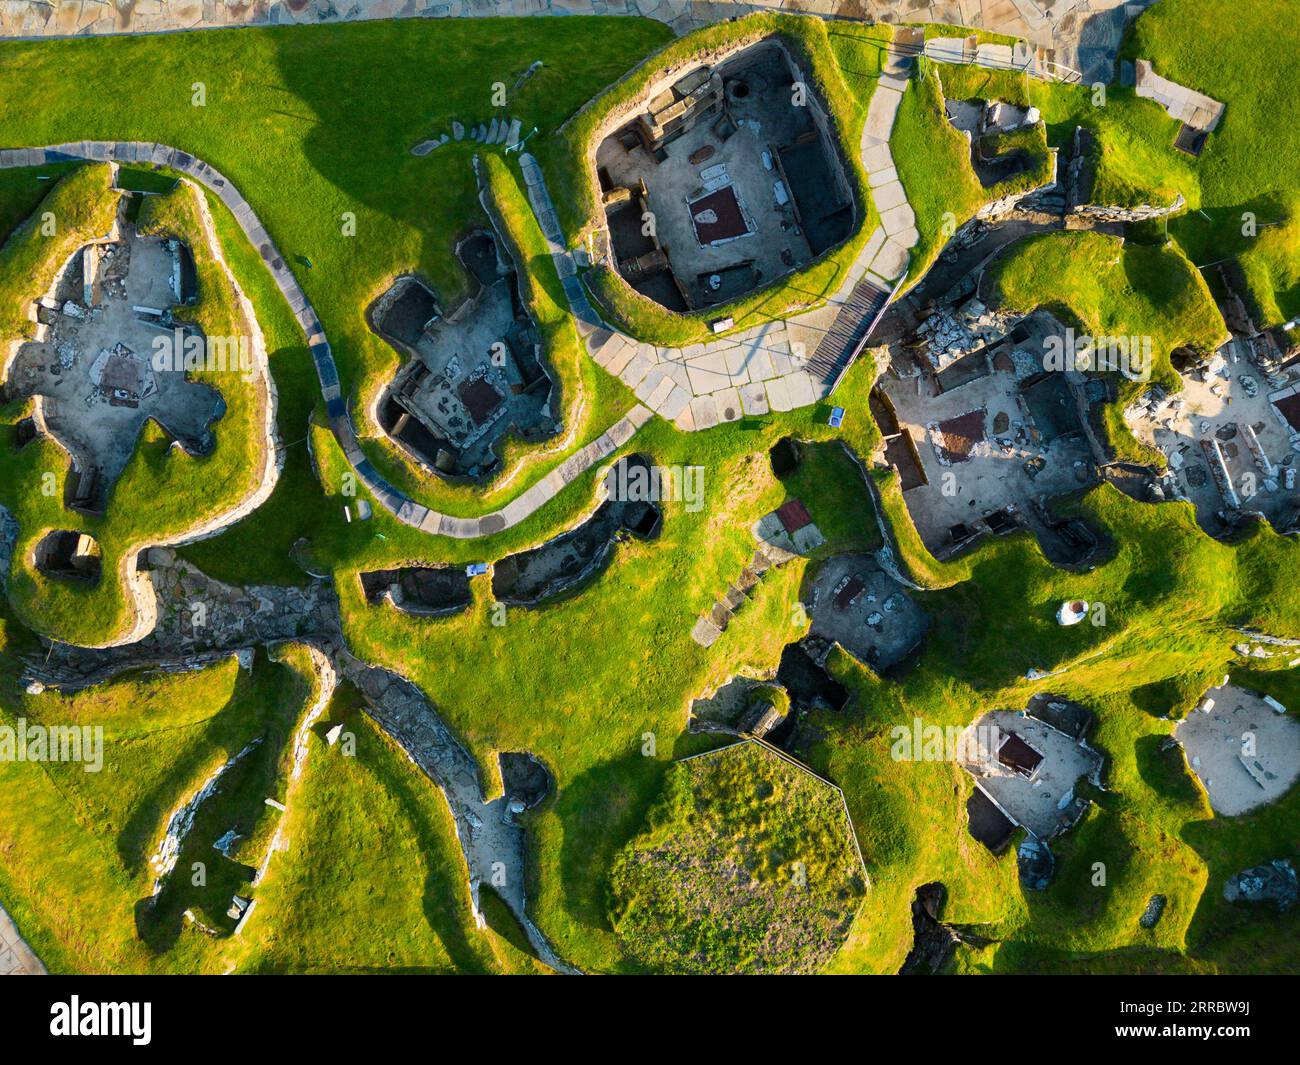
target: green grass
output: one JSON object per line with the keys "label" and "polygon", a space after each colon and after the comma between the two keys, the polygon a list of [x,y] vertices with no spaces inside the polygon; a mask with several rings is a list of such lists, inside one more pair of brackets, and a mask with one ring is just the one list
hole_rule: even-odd
{"label": "green grass", "polygon": [[116,186],[124,190],[144,194],[164,194],[174,190],[177,178],[159,167],[138,165],[139,166],[120,166]]}
{"label": "green grass", "polygon": [[[528,891],[536,915],[565,957],[586,968],[617,970],[625,964],[606,922],[604,892],[589,870],[601,867],[632,834],[655,791],[667,758],[701,748],[701,740],[680,735],[690,699],[742,669],[774,670],[783,645],[801,632],[793,608],[807,564],[799,561],[764,578],[757,594],[708,653],[688,639],[694,620],[734,581],[756,548],[749,527],[796,492],[835,543],[845,549],[868,550],[877,536],[861,475],[838,446],[818,444],[832,437],[822,413],[811,408],[755,423],[741,422],[705,434],[680,434],[658,421],[645,428],[629,446],[662,464],[705,466],[705,508],[693,513],[668,503],[662,535],[652,543],[632,541],[617,546],[611,566],[579,595],[533,609],[510,609],[503,626],[492,625],[487,581],[477,582],[472,610],[446,619],[422,619],[363,603],[356,569],[413,556],[424,563],[500,557],[519,542],[508,537],[470,543],[401,540],[401,532],[376,518],[367,529],[337,521],[338,538],[321,539],[320,562],[331,565],[340,586],[347,639],[359,656],[403,670],[424,689],[479,760],[485,779],[490,779],[493,751],[529,750],[555,772],[559,795],[530,817],[535,882]],[[814,443],[796,477],[783,484],[772,475],[766,450],[787,433]],[[845,397],[861,395],[852,425],[867,440],[866,364],[847,380]],[[568,489],[569,502],[580,510],[593,506],[594,474]],[[322,434],[317,450],[335,470],[340,458]],[[592,653],[591,634],[608,624],[613,626],[599,653]],[[640,754],[646,731],[657,736],[655,757]],[[549,509],[539,518],[553,530],[561,519]],[[465,648],[465,653],[432,655],[433,646]]]}
{"label": "green grass", "polygon": [[[104,515],[81,515],[63,506],[72,469],[63,449],[44,435],[20,451],[11,444],[15,423],[24,410],[11,403],[0,426],[0,468],[5,469],[0,498],[19,521],[20,531],[10,575],[10,599],[21,618],[33,629],[71,643],[94,645],[123,639],[137,623],[135,604],[127,589],[128,570],[136,551],[147,543],[179,538],[237,507],[257,491],[273,458],[265,448],[269,401],[262,381],[216,368],[192,372],[191,378],[212,385],[225,399],[225,412],[213,430],[217,442],[210,454],[196,457],[179,450],[154,422],[146,423],[134,455],[110,492]],[[33,300],[47,291],[55,272],[88,237],[107,234],[118,197],[107,190],[108,167],[101,165],[79,169],[51,190],[40,209],[59,220],[56,235],[47,239],[33,223],[19,230],[0,251],[0,274],[9,293],[8,317],[0,322],[0,334],[11,340],[30,335],[31,323],[21,319]],[[249,335],[230,283],[204,233],[193,185],[180,185],[171,193],[148,197],[137,221],[141,233],[178,236],[193,250],[201,294],[197,305],[177,310],[178,318],[193,319],[209,338]],[[31,560],[35,546],[49,530],[65,528],[88,532],[99,542],[104,575],[94,584],[64,581],[39,574]]]}
{"label": "green grass", "polygon": [[[90,773],[77,763],[0,763],[0,807],[24,813],[5,817],[0,831],[0,891],[27,938],[52,970],[85,972],[222,971],[230,941],[203,936],[182,919],[182,910],[193,906],[205,922],[218,925],[244,874],[212,849],[212,842],[232,825],[249,824],[261,811],[278,749],[306,690],[291,672],[261,659],[250,674],[230,660],[189,675],[127,676],[72,696],[19,694],[8,687],[17,674],[13,643],[6,638],[0,650],[7,686],[0,696],[0,720],[11,727],[20,717],[36,723],[102,727],[103,769]],[[147,905],[155,874],[148,860],[160,844],[172,811],[190,798],[210,775],[260,735],[263,741],[200,809],[175,871],[155,906]],[[206,884],[194,884],[195,861],[203,862]]]}
{"label": "green grass", "polygon": [[998,100],[1020,107],[1027,107],[1031,104],[1029,75],[1019,71],[993,70],[970,64],[954,64],[932,63],[938,70],[945,98],[953,100]]}
{"label": "green grass", "polygon": [[[1172,392],[1181,389],[1181,380],[1170,362],[1170,353],[1184,345],[1205,354],[1214,351],[1227,337],[1227,330],[1205,282],[1177,245],[1157,246],[1132,244],[1097,232],[1061,232],[1032,237],[1016,245],[991,267],[998,305],[1022,314],[1045,306],[1078,330],[1080,336],[1150,338],[1152,361],[1150,382]],[[1104,417],[1109,439],[1119,456],[1137,461],[1151,461],[1157,457],[1136,441],[1122,419],[1122,409],[1148,385],[1120,377],[1119,399],[1105,408]]]}
{"label": "green grass", "polygon": [[[894,477],[874,474],[895,548],[934,623],[918,663],[901,681],[885,681],[838,652],[830,665],[855,696],[846,711],[801,722],[802,757],[843,788],[873,884],[832,971],[896,972],[911,943],[910,903],[917,885],[941,879],[951,893],[945,920],[980,926],[994,945],[958,956],[959,972],[1295,970],[1296,922],[1223,902],[1222,882],[1240,868],[1295,853],[1299,792],[1244,818],[1214,818],[1181,761],[1158,750],[1177,716],[1225,672],[1295,702],[1295,671],[1238,671],[1235,624],[1300,637],[1295,544],[1264,527],[1232,547],[1205,537],[1186,504],[1142,505],[1103,485],[1075,505],[1114,549],[1088,574],[1054,569],[1026,535],[988,542],[955,562],[937,563],[915,535]],[[492,560],[555,535],[594,506],[595,470],[507,534],[469,543],[425,537],[378,510],[370,523],[344,523],[343,457],[320,419],[315,379],[292,318],[226,212],[212,207],[221,244],[269,339],[287,465],[279,489],[250,520],[186,553],[228,580],[295,579],[289,546],[306,537],[305,558],[338,579],[346,636],[360,658],[401,670],[427,693],[491,779],[496,751],[530,750],[552,769],[558,790],[528,815],[530,912],[566,959],[592,972],[638,971],[656,959],[629,951],[610,917],[609,870],[643,830],[677,758],[712,744],[684,731],[690,701],[739,673],[769,677],[798,628],[794,606],[809,563],[773,571],[711,650],[693,644],[689,628],[753,555],[752,522],[796,494],[839,550],[869,550],[879,539],[870,495],[839,441],[869,462],[879,438],[866,404],[875,367],[860,359],[835,396],[849,413],[842,431],[826,426],[827,405],[685,435],[656,420],[627,445],[663,463],[705,466],[705,509],[668,505],[660,540],[619,544],[609,567],[583,593],[491,623],[489,586],[480,579],[469,612],[427,620],[363,603],[356,573],[387,565]],[[362,971],[393,967],[435,971],[535,971],[517,931],[488,897],[489,934],[471,929],[463,860],[442,798],[342,692],[329,712],[358,738],[355,759],[311,736],[306,775],[286,783],[283,742],[272,742],[206,824],[204,837],[228,820],[249,829],[238,856],[250,864],[281,825],[291,848],[274,856],[241,940],[211,939],[186,924],[155,954],[134,921],[149,878],[142,865],[176,800],[258,732],[281,737],[311,696],[312,684],[292,651],[241,675],[228,665],[183,678],[125,678],[66,703],[21,693],[17,655],[37,648],[8,605],[0,607],[0,713],[90,714],[122,733],[102,780],[65,782],[69,767],[0,764],[0,898],[51,969],[78,971]],[[328,328],[355,407],[395,366],[395,355],[366,328],[361,311],[396,272],[418,270],[451,299],[465,282],[450,248],[479,210],[466,145],[414,159],[408,147],[451,121],[487,118],[486,87],[540,56],[546,66],[509,110],[543,130],[534,141],[558,193],[554,132],[567,115],[668,37],[663,26],[629,19],[392,23],[0,45],[0,100],[11,143],[119,136],[166,140],[210,160],[237,182],[290,258]],[[1020,708],[1036,689],[1074,696],[1098,713],[1097,745],[1108,755],[1107,789],[1086,821],[1057,845],[1058,879],[1041,895],[1021,890],[1012,854],[995,859],[967,835],[964,805],[971,782],[952,764],[893,762],[889,729],[913,720],[964,725],[991,707]],[[1222,328],[1179,248],[1143,248],[1071,233],[1009,259],[1001,280],[1021,304],[1058,303],[1094,332],[1150,332],[1161,344],[1212,342]],[[1235,40],[1226,50],[1246,88],[1220,87],[1230,111],[1201,164],[1171,154],[1172,124],[1156,107],[1117,95],[1095,114],[1083,90],[1031,85],[1054,144],[1086,114],[1115,154],[1102,170],[1118,197],[1182,188],[1222,204],[1171,226],[1198,263],[1227,229],[1237,186],[1282,189],[1292,156],[1266,168],[1229,127],[1239,95],[1260,92]],[[507,237],[536,270],[529,297],[551,345],[563,392],[593,428],[631,399],[580,358],[512,164],[492,156],[486,172]],[[416,479],[422,498],[455,514],[495,509],[559,457],[519,448],[505,462],[515,479],[483,493]],[[837,25],[825,31],[846,108],[866,105],[875,69],[871,41]],[[34,210],[47,182],[0,178],[0,217],[16,221]],[[766,450],[784,434],[811,442],[803,467],[784,484],[772,476]],[[1080,597],[1108,604],[1108,626],[1061,628],[1052,617],[1062,599]],[[95,168],[85,167],[54,190],[93,229]],[[0,285],[29,287],[41,255],[29,249],[0,274]],[[1164,34],[1157,69],[1213,92],[1161,56],[1202,49]],[[1136,927],[1148,894],[1171,898],[1154,933]],[[108,89],[126,64],[139,90],[124,101]],[[252,807],[262,791],[287,802],[285,819]],[[206,915],[220,905],[214,892],[176,896]],[[380,56],[393,92],[367,93]],[[190,83],[208,81],[207,109],[190,107]],[[358,237],[340,237],[342,211],[357,211]],[[753,812],[752,795],[737,786],[723,797]],[[31,520],[5,476],[0,496]],[[1029,668],[1061,672],[1044,683],[1025,680]],[[1107,887],[1092,887],[1093,863],[1106,864]],[[20,461],[0,436],[5,475]],[[916,149],[943,158],[914,128]],[[1138,23],[1164,19],[1165,0]]]}
{"label": "green grass", "polygon": [[[459,119],[467,123],[490,119],[493,83],[512,85],[535,58],[543,68],[508,99],[507,112],[539,130],[534,147],[577,108],[670,36],[667,27],[649,20],[572,18],[561,20],[494,19],[485,26],[466,20],[411,20],[79,40],[0,43],[0,99],[25,101],[3,114],[7,142],[33,145],[92,138],[157,139],[198,155],[226,174],[249,200],[298,275],[330,338],[358,429],[380,468],[393,482],[448,512],[490,509],[474,488],[419,473],[400,460],[364,414],[370,400],[397,369],[398,355],[366,326],[363,310],[401,272],[416,272],[428,278],[448,307],[467,294],[469,280],[452,253],[456,240],[481,215],[471,157],[494,151],[470,142],[449,145],[422,159],[410,156],[410,147]],[[300,333],[275,331],[271,347],[293,365],[288,385],[310,380]],[[309,495],[296,481],[288,490],[276,547],[286,547],[306,528],[291,517]],[[122,69],[131,69],[133,91],[125,100],[115,89]],[[207,86],[205,106],[192,106],[193,83]],[[385,87],[382,102],[370,91],[382,65]],[[355,214],[356,237],[343,236],[345,211]],[[288,442],[302,447],[302,421]],[[307,464],[299,462],[293,472],[309,476]],[[279,558],[281,580],[290,573]]]}
{"label": "green grass", "polygon": [[[1298,92],[1289,72],[1300,44],[1300,25],[1288,0],[1264,0],[1234,9],[1230,27],[1223,24],[1221,8],[1209,0],[1167,0],[1140,15],[1123,47],[1124,56],[1152,58],[1159,73],[1228,104],[1219,126],[1211,136],[1200,159],[1193,164],[1198,187],[1193,206],[1201,208],[1170,223],[1171,230],[1198,265],[1240,255],[1249,280],[1250,297],[1265,326],[1297,313],[1295,235],[1295,189],[1300,183],[1300,129],[1281,117],[1295,113]],[[1259,224],[1251,236],[1242,232],[1247,213]],[[1281,232],[1265,223],[1287,221]]]}
{"label": "green grass", "polygon": [[[987,85],[973,73],[977,68],[926,62],[905,91],[890,142],[898,174],[914,212],[919,240],[912,254],[907,281],[918,281],[933,263],[953,233],[986,203],[1045,184],[1050,178],[1051,161],[1043,129],[1031,128],[1005,137],[1006,145],[989,144],[987,154],[1000,154],[1017,149],[1027,152],[1033,163],[1028,169],[985,190],[972,167],[970,141],[946,119],[944,98],[963,100],[982,92],[987,99],[1008,98],[999,94],[1000,84]],[[1025,75],[1006,75],[1023,79]]]}
{"label": "green grass", "polygon": [[[858,695],[842,727],[824,716],[813,764],[844,787],[874,887],[849,943],[834,964],[837,970],[897,971],[911,940],[906,903],[918,885],[939,878],[951,893],[945,920],[974,925],[997,942],[984,956],[963,961],[966,971],[1237,971],[1285,969],[1293,951],[1277,943],[1251,961],[1272,920],[1231,908],[1219,894],[1226,876],[1265,857],[1296,854],[1292,832],[1300,793],[1291,795],[1258,820],[1213,817],[1178,755],[1158,750],[1176,715],[1228,670],[1233,624],[1261,610],[1275,631],[1297,632],[1299,603],[1289,590],[1262,591],[1262,573],[1294,554],[1295,546],[1265,529],[1236,549],[1211,541],[1198,530],[1190,506],[1138,504],[1106,486],[1086,497],[1081,512],[1107,528],[1119,546],[1110,558],[1086,576],[1053,570],[1028,537],[989,542],[961,561],[969,578],[922,599],[936,623],[919,667],[899,684],[883,682],[842,655],[836,672]],[[927,723],[964,725],[989,707],[1021,708],[1034,690],[1055,691],[1084,701],[1099,717],[1094,742],[1108,757],[1107,789],[1085,823],[1055,845],[1059,871],[1047,893],[1026,893],[1017,882],[1014,853],[995,859],[966,835],[964,805],[970,781],[951,763],[900,763],[890,759],[891,728],[919,716]],[[1055,625],[1051,614],[1062,599],[1075,595],[1108,604],[1108,626],[1067,630]],[[1171,903],[1155,932],[1139,930],[1137,919],[1152,893],[1168,894]],[[1034,684],[1022,679],[1030,666],[1062,673]],[[1106,886],[1092,886],[1093,862],[1106,866]]]}
{"label": "green grass", "polygon": [[[476,934],[469,916],[468,875],[447,805],[400,749],[360,711],[356,690],[346,687],[339,691],[327,715],[311,730],[305,773],[288,800],[283,829],[288,849],[272,858],[267,877],[257,894],[259,908],[246,925],[241,969],[257,972],[371,972],[395,970],[411,972],[493,972],[521,963],[523,957],[493,934]],[[340,722],[355,745],[326,745],[324,732]]]}
{"label": "green grass", "polygon": [[49,191],[53,182],[70,170],[75,168],[75,164],[58,164],[43,167],[0,171],[0,243],[6,241],[15,229],[29,218],[37,206]]}
{"label": "green grass", "polygon": [[1090,87],[1033,81],[1029,86],[1031,103],[1040,108],[1052,144],[1064,148],[1072,144],[1076,126],[1091,128],[1096,139],[1095,174],[1088,201],[1102,205],[1127,207],[1145,204],[1164,206],[1172,204],[1181,193],[1193,209],[1202,202],[1196,162],[1172,146],[1179,127],[1156,102],[1136,97],[1134,90],[1116,85],[1106,86],[1104,98],[1096,96]]}
{"label": "green grass", "polygon": [[969,141],[949,122],[944,113],[944,88],[940,81],[948,77],[947,69],[930,63],[924,76],[914,79],[903,95],[890,144],[898,173],[916,217],[916,227],[921,238],[913,252],[910,277],[921,277],[959,226],[972,216],[985,200],[984,191],[971,165]]}
{"label": "green grass", "polygon": [[[0,763],[0,806],[24,812],[0,822],[0,893],[31,944],[54,972],[361,972],[398,968],[414,971],[537,972],[537,964],[502,935],[473,930],[464,861],[445,802],[398,748],[359,712],[355,692],[345,687],[309,734],[305,772],[294,781],[292,734],[320,690],[304,647],[286,645],[245,673],[232,659],[194,674],[123,677],[74,696],[18,694],[7,689],[17,671],[8,637],[0,640],[6,690],[0,693],[0,721],[103,727],[103,771],[88,774],[77,764]],[[260,736],[262,742],[222,776],[219,790],[199,808],[172,875],[154,905],[146,904],[155,874],[147,859],[157,849],[171,814],[218,768]],[[258,905],[237,940],[225,912],[235,892],[255,898]],[[325,744],[324,733],[337,720],[356,738],[351,753]],[[227,861],[211,845],[229,828],[243,836]],[[206,935],[181,915],[187,909],[218,936]],[[253,886],[253,870],[266,862],[269,875]],[[269,795],[289,808],[283,815],[264,802]],[[267,853],[277,831],[282,849]]]}
{"label": "green grass", "polygon": [[1300,197],[1292,196],[1286,202],[1283,215],[1257,219],[1265,224],[1258,229],[1258,236],[1246,244],[1237,260],[1245,280],[1244,298],[1257,328],[1276,326],[1300,316],[1300,213],[1295,210]]}
{"label": "green grass", "polygon": [[[1294,111],[1297,91],[1290,73],[1300,41],[1300,25],[1288,0],[1263,0],[1234,9],[1230,25],[1224,23],[1222,8],[1209,0],[1167,0],[1140,15],[1122,49],[1123,56],[1150,58],[1159,74],[1226,103],[1228,108],[1196,165],[1204,206],[1245,208],[1250,204],[1300,184],[1300,128],[1278,118]],[[1267,164],[1261,165],[1261,145],[1267,145]]]}
{"label": "green grass", "polygon": [[833,788],[759,744],[745,743],[673,765],[665,776],[662,793],[647,816],[647,827],[618,854],[610,873],[611,921],[627,953],[651,970],[674,973],[796,973],[817,971],[837,948],[852,921],[867,887],[841,799]]}

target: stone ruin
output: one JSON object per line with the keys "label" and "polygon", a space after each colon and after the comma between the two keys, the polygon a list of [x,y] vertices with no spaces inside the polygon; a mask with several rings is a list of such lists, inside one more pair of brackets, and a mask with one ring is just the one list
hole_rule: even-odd
{"label": "stone ruin", "polygon": [[1294,905],[1300,893],[1297,883],[1297,874],[1290,860],[1279,859],[1241,871],[1226,882],[1223,891],[1224,898],[1230,902],[1274,903],[1279,913],[1285,913]]}
{"label": "stone ruin", "polygon": [[[189,454],[208,454],[214,443],[212,427],[226,411],[221,394],[209,385],[188,378],[186,358],[199,350],[198,366],[205,366],[211,345],[196,327],[173,320],[173,308],[197,299],[196,277],[190,249],[174,238],[144,235],[121,213],[109,238],[81,247],[60,270],[49,292],[36,300],[34,337],[18,348],[4,377],[2,398],[35,400],[31,429],[19,442],[44,431],[70,454],[75,475],[70,484],[69,506],[93,513],[103,512],[112,488],[130,460],[146,421],[153,421]],[[249,372],[244,339],[236,338],[233,371]],[[173,357],[158,359],[160,342]]]}
{"label": "stone ruin", "polygon": [[[772,36],[685,70],[680,68],[662,75],[631,105],[620,109],[606,121],[594,156],[612,266],[633,289],[671,310],[686,311],[729,302],[799,269],[848,238],[861,214],[842,156],[832,118],[782,37]],[[806,87],[806,106],[793,104],[796,83]]]}
{"label": "stone ruin", "polygon": [[650,491],[651,480],[632,476],[631,470],[651,471],[653,467],[645,455],[633,455],[614,463],[602,484],[603,501],[588,520],[537,547],[501,559],[493,566],[492,588],[495,601],[509,605],[529,607],[574,591],[596,577],[611,562],[615,546],[630,537],[653,541],[661,532],[662,512],[657,493]]}
{"label": "stone ruin", "polygon": [[410,275],[400,277],[367,311],[372,328],[407,359],[379,400],[377,412],[381,428],[425,469],[447,479],[483,482],[500,468],[499,444],[512,432],[528,443],[548,439],[560,430],[560,414],[553,408],[557,390],[544,358],[540,334],[523,301],[519,267],[493,232],[480,227],[458,243],[455,251],[471,281],[473,294],[448,314],[423,280]]}

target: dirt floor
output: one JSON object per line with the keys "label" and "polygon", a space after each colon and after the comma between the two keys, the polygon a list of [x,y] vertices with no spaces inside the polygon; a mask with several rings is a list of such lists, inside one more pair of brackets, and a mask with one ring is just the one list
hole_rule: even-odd
{"label": "dirt floor", "polygon": [[887,670],[903,661],[921,643],[929,627],[929,618],[908,596],[904,588],[884,571],[870,555],[842,555],[828,560],[818,570],[807,595],[811,620],[810,634],[834,641],[865,664],[879,671]]}
{"label": "dirt floor", "polygon": [[1280,715],[1256,693],[1231,685],[1213,688],[1205,694],[1214,704],[1208,712],[1195,708],[1178,726],[1174,734],[1183,746],[1189,766],[1206,791],[1211,806],[1217,814],[1236,816],[1281,798],[1300,777],[1300,726],[1292,711]]}
{"label": "dirt floor", "polygon": [[880,388],[892,403],[900,431],[909,435],[920,458],[921,477],[903,461],[907,448],[897,440],[892,445],[896,462],[909,473],[904,480],[904,498],[918,531],[930,552],[938,553],[954,547],[952,531],[1010,507],[1043,540],[1051,535],[1028,502],[1043,502],[1086,486],[1096,477],[1093,455],[1084,436],[1073,411],[1054,408],[1050,423],[1041,411],[1035,419],[1031,404],[1034,373],[1041,371],[1041,359],[1028,350],[1017,349],[1016,358],[966,356],[984,363],[979,373],[967,372],[958,384],[940,393],[941,381],[929,374],[881,377]]}
{"label": "dirt floor", "polygon": [[[1259,369],[1244,356],[1242,346],[1235,340],[1221,348],[1212,372],[1182,374],[1183,390],[1155,405],[1130,408],[1125,417],[1138,439],[1165,453],[1176,491],[1193,502],[1200,524],[1213,534],[1223,532],[1225,524],[1218,514],[1228,504],[1212,471],[1213,458],[1200,442],[1217,439],[1230,482],[1242,509],[1259,511],[1275,525],[1286,526],[1300,507],[1300,443],[1293,444],[1289,426],[1271,399],[1279,390],[1271,389]],[[1268,465],[1255,458],[1245,427],[1250,426]],[[1291,472],[1293,488],[1286,488],[1287,471]]]}
{"label": "dirt floor", "polygon": [[[161,337],[175,341],[177,333],[157,315],[138,308],[167,312],[180,300],[180,251],[177,242],[139,234],[131,224],[123,222],[121,242],[86,247],[73,258],[37,311],[46,334],[43,339],[23,345],[17,354],[5,385],[10,396],[36,396],[48,431],[71,452],[83,484],[95,484],[78,503],[99,510],[134,451],[142,427],[151,418],[191,453],[204,453],[212,447],[211,426],[224,413],[224,401],[214,388],[188,380],[183,368],[157,369],[154,364],[154,342]],[[90,285],[86,285],[87,262],[93,262]]]}
{"label": "dirt floor", "polygon": [[440,316],[434,294],[415,277],[400,277],[370,311],[374,329],[408,358],[380,402],[380,423],[425,466],[441,474],[475,480],[488,476],[498,465],[497,445],[513,430],[529,441],[543,439],[557,433],[560,423],[550,408],[553,381],[542,365],[536,329],[521,305],[513,263],[501,259],[494,237],[481,229],[457,246],[462,263],[481,285],[476,294],[447,316]]}

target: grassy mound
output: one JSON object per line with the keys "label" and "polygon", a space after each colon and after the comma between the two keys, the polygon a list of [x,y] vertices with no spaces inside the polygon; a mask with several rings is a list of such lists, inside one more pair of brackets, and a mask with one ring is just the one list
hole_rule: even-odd
{"label": "grassy mound", "polygon": [[[6,116],[6,145],[39,145],[97,137],[157,140],[196,154],[226,174],[252,205],[296,273],[329,336],[359,433],[371,458],[392,483],[449,514],[493,511],[527,488],[529,478],[515,478],[490,497],[475,486],[450,484],[403,461],[369,418],[368,403],[398,367],[399,357],[365,322],[364,309],[402,272],[427,277],[446,306],[454,306],[469,291],[469,278],[452,252],[459,237],[482,215],[471,157],[502,152],[466,139],[417,159],[410,147],[461,122],[471,128],[503,111],[521,120],[533,151],[579,107],[672,34],[664,24],[643,18],[563,18],[421,19],[66,40],[0,42],[0,98],[28,100],[28,107]],[[310,532],[315,488],[306,456],[304,424],[319,395],[306,344],[256,252],[232,249],[233,222],[214,206],[217,225],[236,274],[259,308],[285,412],[286,476],[273,499],[276,580],[295,579],[286,557],[288,545]],[[265,542],[243,531],[228,550],[216,549],[225,577],[248,579],[249,548]],[[117,91],[123,69],[131,71],[133,94],[124,102]],[[506,86],[506,108],[494,107],[494,86]],[[194,105],[194,83],[207,87],[202,107]],[[372,92],[377,69],[383,69],[385,92]],[[542,61],[534,76],[519,82],[534,60]],[[530,250],[529,268],[547,270]],[[533,448],[548,455],[552,441]]]}
{"label": "grassy mound", "polygon": [[744,743],[673,765],[666,775],[663,793],[648,817],[649,827],[620,853],[611,873],[612,921],[627,953],[651,970],[692,973],[803,973],[819,971],[843,941],[867,887],[840,796],[834,788],[760,744]]}
{"label": "grassy mound", "polygon": [[[1300,186],[1300,128],[1290,118],[1296,113],[1298,91],[1291,71],[1300,43],[1300,24],[1292,0],[1262,0],[1235,6],[1225,23],[1223,6],[1211,0],[1163,0],[1138,17],[1123,48],[1123,55],[1152,59],[1159,74],[1203,92],[1227,105],[1218,129],[1211,135],[1201,158],[1193,163],[1199,185],[1198,210],[1170,224],[1171,230],[1197,263],[1209,263],[1240,254],[1261,326],[1270,325],[1300,313],[1300,297],[1297,293],[1296,187]],[[1259,226],[1244,227],[1247,213],[1253,215]],[[1267,223],[1286,222],[1279,230]]]}
{"label": "grassy mound", "polygon": [[993,154],[1016,149],[1025,150],[1032,160],[1030,168],[985,190],[972,168],[970,141],[948,121],[944,109],[945,99],[1000,99],[1018,103],[1025,94],[1025,75],[926,62],[920,76],[912,81],[902,99],[891,140],[892,152],[900,179],[914,212],[920,239],[913,253],[908,278],[914,282],[925,274],[954,232],[988,202],[1045,184],[1050,178],[1051,161],[1043,130],[1036,127],[1003,136],[1007,143]]}
{"label": "grassy mound", "polygon": [[[143,428],[130,461],[113,487],[103,515],[85,515],[64,506],[71,463],[60,445],[44,435],[20,451],[10,444],[24,409],[12,403],[0,417],[0,500],[18,519],[20,534],[14,555],[9,592],[16,611],[30,628],[66,642],[90,646],[122,640],[138,623],[135,600],[128,589],[132,559],[143,545],[179,540],[235,511],[262,488],[276,458],[267,445],[272,403],[264,376],[207,367],[188,375],[220,392],[226,411],[213,427],[216,443],[210,454],[195,456],[173,446],[169,437],[152,421]],[[30,222],[17,231],[0,251],[0,284],[9,296],[0,326],[0,342],[11,343],[30,334],[31,323],[23,317],[33,300],[47,291],[56,273],[79,246],[109,233],[120,195],[110,189],[110,167],[96,164],[74,171],[51,190]],[[136,222],[141,233],[176,236],[191,247],[198,275],[199,300],[193,307],[176,308],[177,317],[195,321],[207,337],[246,337],[257,326],[243,315],[236,291],[207,232],[196,187],[183,183],[167,194],[149,196]],[[31,564],[35,545],[53,528],[88,532],[99,542],[104,561],[102,578],[93,585],[49,579]],[[48,211],[59,221],[55,238],[42,237],[39,222]]]}

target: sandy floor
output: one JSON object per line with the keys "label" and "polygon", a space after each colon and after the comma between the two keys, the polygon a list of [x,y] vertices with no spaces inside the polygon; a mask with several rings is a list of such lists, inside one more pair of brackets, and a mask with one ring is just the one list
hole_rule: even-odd
{"label": "sandy floor", "polygon": [[1065,809],[1072,797],[1074,787],[1080,778],[1094,773],[1100,767],[1101,755],[1044,722],[1013,711],[1000,710],[987,713],[974,724],[977,729],[997,729],[996,733],[978,732],[979,737],[994,735],[1002,739],[1009,735],[1018,736],[1043,756],[1043,760],[1030,779],[1016,773],[996,761],[996,744],[983,739],[965,748],[967,755],[963,764],[1012,819],[1042,839],[1050,839],[1060,828]]}
{"label": "sandy floor", "polygon": [[[1206,695],[1215,702],[1209,714],[1195,709],[1178,726],[1174,734],[1184,747],[1189,767],[1205,789],[1212,809],[1218,814],[1237,815],[1277,800],[1293,786],[1300,775],[1300,723],[1295,720],[1294,711],[1279,715],[1256,694],[1231,685],[1211,689]],[[1253,742],[1253,753],[1243,754],[1243,745]]]}

